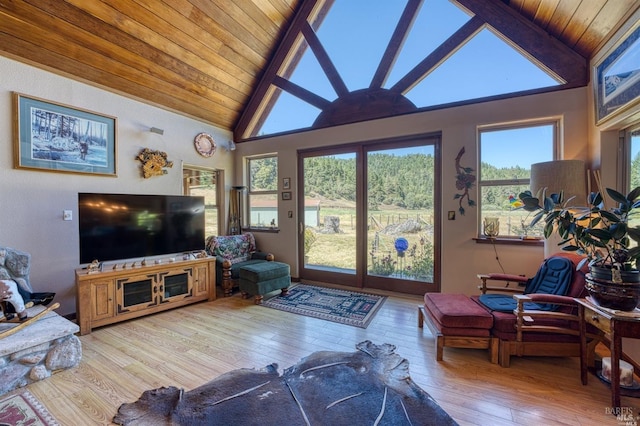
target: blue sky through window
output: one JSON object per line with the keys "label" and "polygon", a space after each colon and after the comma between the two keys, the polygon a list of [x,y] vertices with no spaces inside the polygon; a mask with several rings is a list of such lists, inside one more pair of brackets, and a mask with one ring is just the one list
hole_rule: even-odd
{"label": "blue sky through window", "polygon": [[487,29],[484,29],[429,75],[406,95],[413,103],[419,106],[429,106],[526,90],[559,84],[518,52]]}
{"label": "blue sky through window", "polygon": [[[485,130],[481,132],[481,162],[500,168],[514,168],[518,166],[528,170],[531,164],[553,160],[554,125],[533,125],[529,127],[505,129]],[[526,178],[524,175],[514,178]]]}
{"label": "blue sky through window", "polygon": [[405,2],[400,1],[360,0],[336,0],[317,33],[319,38],[344,81],[350,91],[361,89],[368,87],[403,11]]}
{"label": "blue sky through window", "polygon": [[[559,83],[486,27],[415,86],[405,96],[418,107],[424,107],[556,85]],[[406,5],[406,1],[368,0],[336,0],[317,32],[318,37],[349,91],[368,88],[394,30]],[[425,0],[402,48],[385,87],[389,88],[470,19],[469,15],[447,0]],[[321,111],[283,91],[258,134],[264,135],[310,127]],[[311,49],[307,48],[289,80],[329,101],[334,101],[337,96]]]}
{"label": "blue sky through window", "polygon": [[401,51],[397,61],[392,70],[389,80],[384,87],[389,88],[398,81],[424,58],[445,41],[472,17],[447,0],[425,0]]}

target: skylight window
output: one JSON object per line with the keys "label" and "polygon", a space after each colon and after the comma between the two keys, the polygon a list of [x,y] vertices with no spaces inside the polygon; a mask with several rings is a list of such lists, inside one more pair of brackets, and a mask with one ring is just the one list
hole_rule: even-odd
{"label": "skylight window", "polygon": [[442,0],[406,1],[335,0],[330,2],[319,0],[316,9],[304,20],[298,19],[294,25],[299,31],[293,34],[288,54],[279,56],[278,72],[270,77],[270,86],[264,92],[260,106],[252,107],[262,115],[252,119],[245,132],[245,136],[267,135],[308,128],[322,127],[409,113],[453,102],[470,102],[477,99],[561,85],[565,80],[548,72],[549,68],[539,66],[507,42],[508,37],[453,1]]}

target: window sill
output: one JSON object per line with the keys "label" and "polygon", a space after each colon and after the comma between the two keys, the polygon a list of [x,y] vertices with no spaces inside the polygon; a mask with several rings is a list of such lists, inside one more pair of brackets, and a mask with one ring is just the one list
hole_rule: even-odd
{"label": "window sill", "polygon": [[510,238],[501,238],[499,237],[495,238],[479,237],[477,238],[473,238],[477,244],[491,244],[512,245],[535,246],[544,246],[544,239],[532,239]]}
{"label": "window sill", "polygon": [[243,228],[243,231],[247,232],[260,233],[277,233],[279,232],[279,228],[275,227],[251,227],[249,228]]}

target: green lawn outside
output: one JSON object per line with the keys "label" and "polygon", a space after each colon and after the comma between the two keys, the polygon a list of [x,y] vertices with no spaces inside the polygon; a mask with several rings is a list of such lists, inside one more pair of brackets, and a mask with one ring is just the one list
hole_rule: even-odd
{"label": "green lawn outside", "polygon": [[[367,244],[369,271],[378,275],[401,275],[411,277],[411,271],[420,266],[429,270],[427,276],[432,279],[433,269],[433,254],[432,250],[433,236],[433,211],[416,211],[395,209],[397,210],[371,212],[368,218],[368,229]],[[356,221],[355,210],[348,208],[323,208],[320,218],[321,224],[313,229],[317,238],[308,253],[308,264],[328,266],[338,268],[355,269]],[[340,221],[339,233],[322,233],[326,216],[337,216]],[[395,251],[395,240],[400,237],[405,238],[410,246],[402,257]],[[412,247],[415,247],[414,256],[410,256]],[[407,232],[398,228],[410,228]]]}

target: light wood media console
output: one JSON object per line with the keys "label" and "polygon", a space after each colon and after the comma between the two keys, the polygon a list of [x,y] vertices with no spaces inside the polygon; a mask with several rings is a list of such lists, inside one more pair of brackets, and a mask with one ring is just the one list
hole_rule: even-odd
{"label": "light wood media console", "polygon": [[86,269],[75,270],[77,298],[77,318],[81,336],[90,333],[93,328],[110,324],[206,300],[211,301],[216,299],[215,276],[215,257],[208,257],[200,259],[167,261],[143,266],[118,267],[117,269],[90,272]]}

